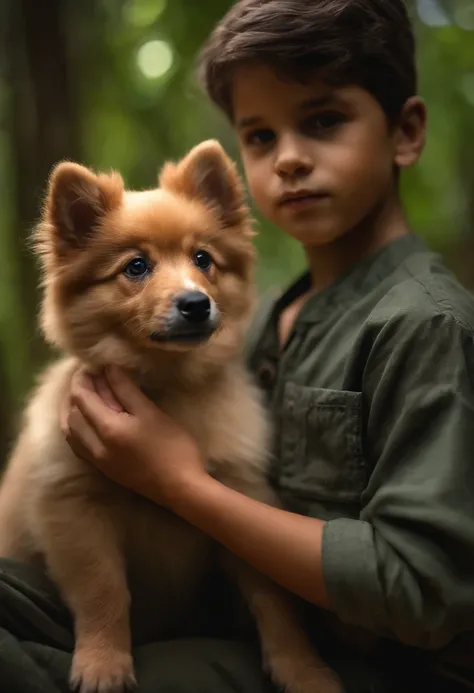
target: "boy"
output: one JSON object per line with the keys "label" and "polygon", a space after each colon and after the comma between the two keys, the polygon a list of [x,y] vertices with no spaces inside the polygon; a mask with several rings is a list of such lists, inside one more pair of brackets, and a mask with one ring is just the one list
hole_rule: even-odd
{"label": "boy", "polygon": [[[413,37],[403,0],[240,0],[216,28],[202,55],[202,73],[211,98],[227,112],[238,134],[245,171],[252,197],[265,215],[304,246],[309,271],[281,297],[263,304],[249,342],[249,362],[260,382],[279,427],[273,479],[289,511],[271,509],[222,486],[205,474],[195,443],[144,398],[122,373],[112,372],[94,383],[84,375],[73,384],[72,409],[67,408],[65,432],[72,447],[115,479],[173,510],[306,601],[308,628],[342,677],[348,693],[403,691],[457,691],[473,689],[474,563],[474,467],[470,461],[474,442],[474,301],[410,230],[397,192],[400,170],[414,164],[423,150],[426,112],[417,95]],[[136,657],[143,690],[217,693],[268,690],[255,656],[238,645],[199,642],[166,644]],[[130,415],[126,421],[102,401],[114,396]],[[166,463],[179,457],[180,466]]]}

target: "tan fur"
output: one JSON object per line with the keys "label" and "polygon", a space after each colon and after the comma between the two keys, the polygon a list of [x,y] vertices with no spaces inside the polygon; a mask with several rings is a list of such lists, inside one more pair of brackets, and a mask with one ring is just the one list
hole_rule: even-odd
{"label": "tan fur", "polygon": [[[52,174],[42,219],[33,239],[44,268],[44,298],[40,320],[46,339],[69,354],[46,370],[26,409],[23,428],[0,489],[0,554],[20,559],[43,561],[74,615],[76,641],[70,682],[81,685],[81,693],[120,691],[134,680],[129,619],[130,596],[129,580],[135,580],[148,596],[147,610],[157,618],[172,621],[191,601],[199,578],[206,576],[213,546],[209,539],[174,515],[116,485],[72,454],[59,429],[58,413],[73,374],[83,363],[94,370],[110,362],[125,367],[155,402],[194,435],[215,476],[244,493],[273,505],[279,502],[266,481],[270,432],[259,394],[242,365],[241,347],[253,298],[253,266],[252,229],[235,168],[216,141],[197,146],[180,164],[168,164],[160,176],[161,188],[142,192],[125,191],[119,174],[98,175],[74,163],[61,163]],[[339,690],[339,684],[308,643],[297,623],[289,595],[233,557],[232,568],[255,617],[270,673],[290,693],[312,693]],[[208,341],[194,347],[150,341],[150,333],[166,324],[166,316],[178,291],[196,287],[213,299],[221,311],[221,325]],[[154,269],[145,281],[129,280],[122,268],[139,251],[148,257]],[[209,272],[203,272],[191,262],[196,248],[208,249],[215,261]]]}

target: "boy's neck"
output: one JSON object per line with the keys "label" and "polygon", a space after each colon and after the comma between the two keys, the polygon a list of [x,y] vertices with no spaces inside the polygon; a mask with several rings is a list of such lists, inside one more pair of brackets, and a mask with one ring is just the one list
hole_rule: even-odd
{"label": "boy's neck", "polygon": [[396,239],[409,234],[411,230],[398,200],[387,205],[375,215],[373,220],[366,220],[357,228],[347,233],[330,244],[304,247],[312,279],[312,290],[319,292],[329,286],[352,267],[367,257],[373,254]]}

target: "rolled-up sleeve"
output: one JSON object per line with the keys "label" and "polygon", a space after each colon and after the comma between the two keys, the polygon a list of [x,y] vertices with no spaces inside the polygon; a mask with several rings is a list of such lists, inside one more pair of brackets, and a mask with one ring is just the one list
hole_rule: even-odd
{"label": "rolled-up sleeve", "polygon": [[365,354],[361,380],[364,408],[364,453],[369,472],[359,519],[335,519],[326,523],[323,534],[323,570],[332,605],[341,620],[418,647],[437,648],[448,644],[457,634],[474,628],[474,349],[472,331],[449,314],[420,315],[413,311],[370,326],[359,345],[361,354]]}

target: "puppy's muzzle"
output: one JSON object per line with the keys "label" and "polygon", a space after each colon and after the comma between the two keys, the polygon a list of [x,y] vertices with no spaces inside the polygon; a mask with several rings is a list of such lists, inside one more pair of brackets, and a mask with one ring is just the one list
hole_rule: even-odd
{"label": "puppy's muzzle", "polygon": [[151,339],[155,341],[178,342],[200,342],[209,339],[218,326],[220,318],[220,313],[214,301],[204,292],[194,290],[181,293],[174,298],[172,306],[164,322],[163,327],[151,334]]}

